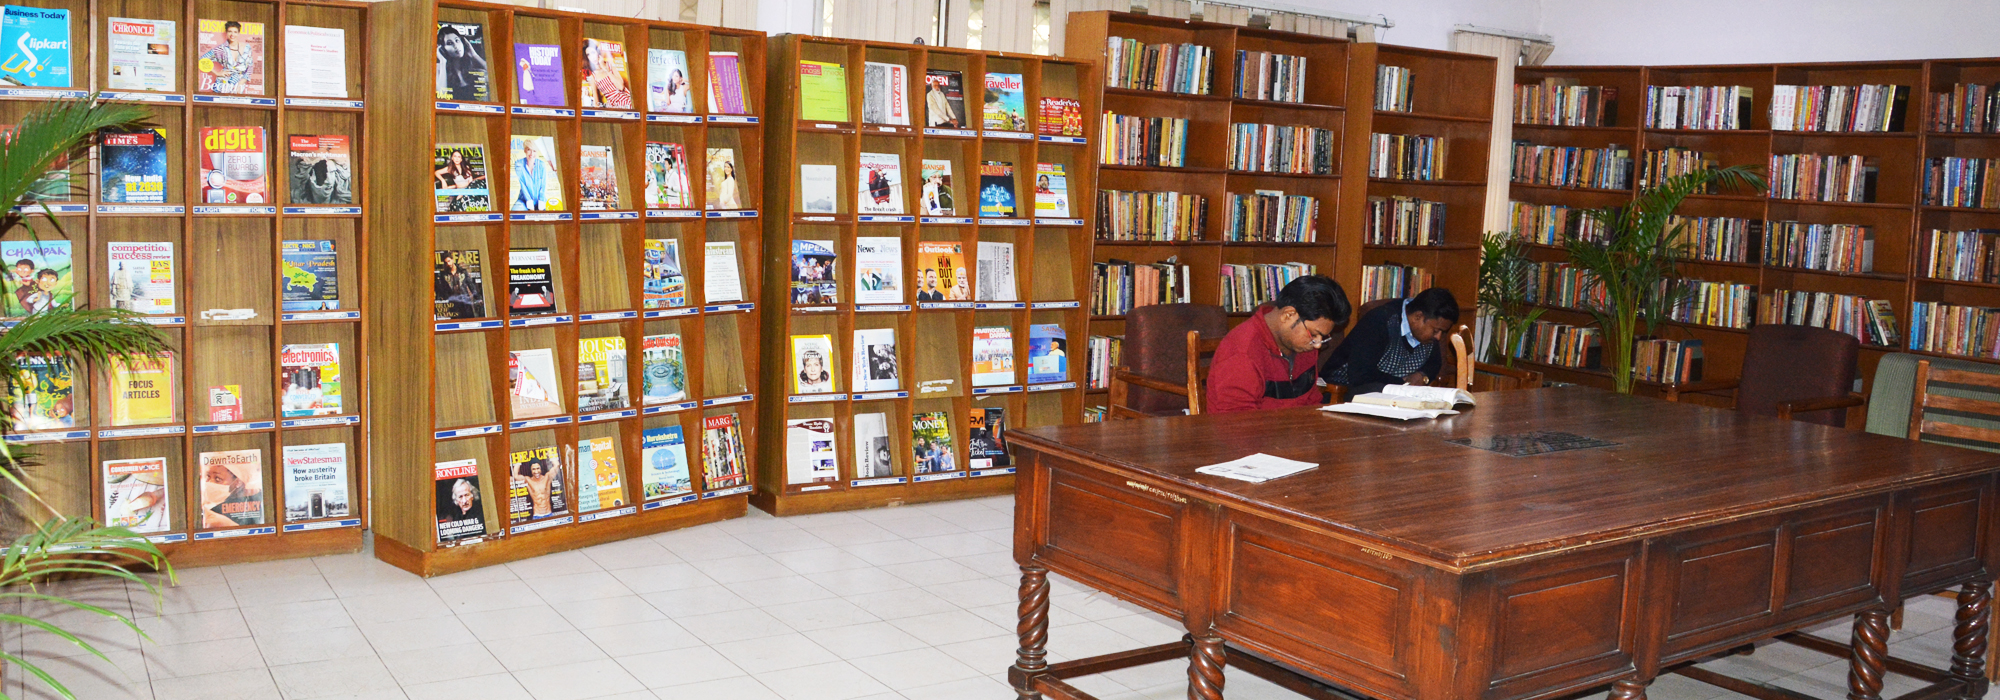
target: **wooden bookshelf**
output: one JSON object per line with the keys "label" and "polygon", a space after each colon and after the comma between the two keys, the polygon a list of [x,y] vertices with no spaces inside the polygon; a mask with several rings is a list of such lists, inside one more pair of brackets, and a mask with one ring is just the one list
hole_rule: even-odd
{"label": "wooden bookshelf", "polygon": [[[1061,325],[1073,359],[1086,326],[1082,301],[1087,288],[1099,80],[1088,63],[1058,58],[784,34],[773,39],[768,102],[772,107],[765,179],[766,225],[762,393],[770,403],[760,430],[762,455],[753,503],[777,516],[1002,494],[1014,489],[1011,465],[970,469],[967,454],[968,415],[975,409],[1002,408],[1008,429],[1076,422],[1082,415],[1082,365],[1071,359],[1063,381],[1030,384],[1027,375],[1030,324]],[[977,290],[977,246],[981,241],[1013,244],[1017,301],[969,301],[918,302],[919,242],[954,242],[963,247],[969,290]],[[839,478],[815,483],[788,483],[786,423],[803,419],[828,419],[836,425]],[[903,299],[895,304],[856,304],[856,237],[900,238]],[[873,125],[862,120],[863,68],[866,61],[907,66],[910,126]],[[800,119],[798,63],[801,59],[842,65],[846,78],[849,121],[823,122]],[[793,303],[790,273],[794,240],[834,241],[836,304]],[[899,383],[895,391],[856,392],[853,380],[854,332],[859,329],[894,329]],[[859,214],[857,178],[861,153],[899,154],[904,215]],[[980,129],[984,79],[988,72],[1022,74],[1027,132]],[[973,331],[977,327],[1011,328],[1016,381],[1004,386],[972,387]],[[835,393],[799,394],[793,391],[790,337],[831,335]],[[970,123],[965,130],[928,128],[925,121],[924,77],[929,69],[960,71],[964,78],[964,100]],[[918,474],[913,463],[912,415],[944,411],[952,436],[953,470]],[[858,477],[853,426],[855,415],[885,414],[894,466],[892,476]],[[1017,217],[1007,219],[980,218],[978,193],[982,160],[1013,163]],[[1070,218],[1034,218],[1036,163],[1063,164],[1068,185]],[[952,161],[953,217],[921,214],[921,163],[925,158]],[[1079,100],[1086,138],[1037,136],[1034,123],[1043,96]],[[800,165],[833,165],[837,174],[835,214],[803,213]]]}
{"label": "wooden bookshelf", "polygon": [[[71,243],[74,306],[110,307],[110,242],[161,242],[173,245],[175,308],[146,318],[168,336],[172,347],[173,419],[168,423],[119,426],[111,420],[109,370],[104,367],[75,367],[74,428],[8,435],[7,442],[34,452],[38,463],[23,472],[41,495],[66,515],[103,518],[105,460],[164,457],[170,508],[168,532],[148,535],[181,567],[358,551],[369,515],[365,415],[359,388],[367,385],[369,363],[360,350],[370,334],[359,312],[369,299],[363,250],[371,228],[357,206],[369,200],[364,178],[364,70],[369,58],[369,4],[319,0],[138,0],[113,8],[79,0],[30,0],[26,5],[70,10],[72,88],[0,88],[0,124],[16,124],[43,100],[90,96],[140,105],[168,142],[164,204],[105,204],[94,159],[73,161],[70,176],[77,196],[53,203],[60,229],[37,216],[6,236],[8,241],[65,240]],[[199,135],[205,126],[257,126],[265,128],[268,202],[217,206],[199,202]],[[263,94],[220,96],[198,92],[195,76],[199,18],[264,23]],[[155,92],[110,91],[103,38],[111,17],[174,21],[175,89]],[[260,450],[263,522],[255,525],[204,527],[200,520],[201,452]],[[287,446],[345,445],[348,511],[345,516],[287,519],[283,454]],[[290,135],[348,136],[354,203],[350,206],[293,205],[286,144]],[[279,351],[288,344],[338,343],[343,400],[338,415],[283,416]],[[338,28],[345,33],[346,99],[290,97],[285,83],[286,25]],[[339,309],[304,312],[282,310],[281,241],[333,240],[338,264]],[[208,387],[231,384],[241,386],[242,421],[210,421]],[[225,320],[203,312],[226,309],[239,311]]]}
{"label": "wooden bookshelf", "polygon": [[[751,381],[758,371],[760,221],[764,36],[754,32],[475,2],[399,0],[378,4],[373,42],[387,54],[374,72],[387,94],[369,114],[381,135],[372,172],[379,194],[368,212],[377,225],[409,233],[379,240],[369,249],[375,283],[383,290],[369,310],[378,332],[368,350],[390,370],[371,389],[373,403],[397,419],[378,423],[373,454],[381,490],[376,522],[378,558],[423,575],[435,575],[739,516],[745,511],[748,485],[708,487],[701,441],[704,418],[737,414],[748,461],[754,464],[758,403]],[[507,65],[515,42],[561,45],[567,104],[557,108],[520,104],[514,70],[491,70],[491,102],[440,101],[431,82],[437,21],[482,23],[489,65]],[[505,512],[510,452],[557,446],[570,477],[567,515],[511,529]],[[483,539],[440,547],[436,531],[433,463],[477,458],[487,531]],[[484,143],[493,213],[436,214],[430,170],[436,143]],[[509,140],[513,134],[553,136],[567,210],[524,213],[508,206]],[[582,109],[574,64],[587,37],[622,42],[628,62],[633,109]],[[486,318],[435,320],[430,289],[436,250],[480,250]],[[579,414],[576,381],[580,338],[624,338],[626,407]],[[516,419],[509,388],[511,350],[553,348],[565,413]],[[641,491],[641,434],[649,428],[681,427],[694,492],[646,500]],[[509,315],[506,251],[515,247],[550,249],[557,312],[532,316]],[[578,513],[575,447],[580,440],[613,438],[625,498],[594,511]],[[648,140],[683,144],[695,206],[682,209],[649,208],[642,197]],[[642,338],[668,332],[682,337],[687,396],[676,404],[642,404]],[[695,111],[686,115],[645,112],[649,48],[685,50]],[[645,241],[678,240],[688,303],[670,308],[646,308],[642,302]],[[711,114],[704,92],[710,51],[738,53],[748,115]],[[610,146],[619,190],[615,208],[581,209],[580,146]],[[707,209],[702,155],[709,148],[733,148],[742,208]],[[706,299],[702,250],[708,242],[733,242],[744,299]]]}

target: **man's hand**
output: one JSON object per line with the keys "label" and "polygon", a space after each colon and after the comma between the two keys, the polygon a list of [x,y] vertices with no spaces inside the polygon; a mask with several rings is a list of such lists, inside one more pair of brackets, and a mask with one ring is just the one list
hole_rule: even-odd
{"label": "man's hand", "polygon": [[1430,378],[1420,371],[1410,374],[1404,378],[1404,384],[1415,386],[1428,386],[1430,382]]}

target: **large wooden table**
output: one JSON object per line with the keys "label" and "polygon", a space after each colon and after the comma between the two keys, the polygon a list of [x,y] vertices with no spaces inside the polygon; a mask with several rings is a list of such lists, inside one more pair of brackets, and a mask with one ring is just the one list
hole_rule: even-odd
{"label": "large wooden table", "polygon": [[[1062,679],[1184,656],[1189,659],[1190,699],[1222,699],[1225,662],[1261,673],[1284,669],[1384,700],[1506,700],[1549,697],[1611,684],[1614,700],[1641,700],[1653,677],[1684,662],[1853,615],[1851,699],[1878,699],[1885,667],[1889,614],[1903,598],[1960,586],[1955,656],[1927,696],[1983,696],[1987,615],[1996,563],[1995,484],[1999,455],[1578,388],[1480,393],[1480,405],[1457,416],[1403,423],[1302,409],[1070,425],[1009,432],[1018,463],[1016,558],[1022,568],[1019,660],[1009,674],[1020,697],[1090,698]],[[1056,664],[1046,663],[1050,570],[1183,622],[1190,636],[1181,643]],[[1618,445],[1512,457],[1445,441],[1557,430]],[[1257,452],[1316,462],[1315,470],[1260,485],[1198,474],[1195,468]],[[1308,694],[1327,695],[1314,681],[1287,684]]]}

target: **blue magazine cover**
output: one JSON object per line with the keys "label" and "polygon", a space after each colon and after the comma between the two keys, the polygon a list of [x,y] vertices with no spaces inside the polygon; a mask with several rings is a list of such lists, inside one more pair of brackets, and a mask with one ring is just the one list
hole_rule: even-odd
{"label": "blue magazine cover", "polygon": [[664,497],[691,492],[692,489],[682,428],[678,425],[645,429],[642,433],[642,470],[643,498],[648,501]]}
{"label": "blue magazine cover", "polygon": [[0,81],[13,85],[47,87],[72,87],[69,10],[6,5],[0,16],[0,52],[6,56],[0,63]]}
{"label": "blue magazine cover", "polygon": [[166,138],[162,129],[141,129],[131,132],[111,130],[101,132],[100,158],[102,171],[101,196],[103,202],[157,204],[165,202],[164,186],[167,169]]}
{"label": "blue magazine cover", "polygon": [[1067,343],[1065,331],[1058,324],[1034,324],[1030,326],[1028,383],[1040,383],[1059,382],[1067,379]]}
{"label": "blue magazine cover", "polygon": [[333,240],[287,240],[282,242],[282,307],[284,311],[310,311],[339,309],[338,263]]}

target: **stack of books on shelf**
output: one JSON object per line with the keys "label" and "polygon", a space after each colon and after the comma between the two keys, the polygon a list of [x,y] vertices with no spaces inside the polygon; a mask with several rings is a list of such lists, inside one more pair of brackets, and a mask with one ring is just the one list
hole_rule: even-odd
{"label": "stack of books on shelf", "polygon": [[1318,215],[1318,202],[1314,197],[1302,195],[1288,195],[1278,190],[1259,190],[1251,194],[1230,193],[1228,219],[1224,235],[1224,241],[1241,242],[1264,242],[1307,243],[1316,241],[1316,223]]}
{"label": "stack of books on shelf", "polygon": [[1364,221],[1365,243],[1372,245],[1431,246],[1443,245],[1446,203],[1401,196],[1368,197],[1366,217]]}
{"label": "stack of books on shelf", "polygon": [[1511,181],[1528,184],[1607,189],[1629,189],[1632,164],[1630,148],[1614,144],[1603,148],[1557,147],[1535,145],[1526,141],[1514,141]]}
{"label": "stack of books on shelf", "polygon": [[1751,113],[1754,89],[1746,86],[1648,86],[1644,120],[1646,128],[1661,129],[1709,130],[1737,130],[1747,128]]}
{"label": "stack of books on shelf", "polygon": [[1669,178],[1715,167],[1717,163],[1704,152],[1675,147],[1651,150],[1643,154],[1639,168],[1638,186],[1642,189],[1648,188]]}
{"label": "stack of books on shelf", "polygon": [[1924,203],[1933,206],[1987,208],[2000,208],[2000,158],[1976,158],[1943,157],[1926,159],[1923,177]]}
{"label": "stack of books on shelf", "polygon": [[1443,178],[1445,141],[1436,135],[1372,134],[1371,143],[1369,176],[1376,178],[1412,180],[1438,180]]}
{"label": "stack of books on shelf", "polygon": [[1992,85],[1959,83],[1952,85],[1949,92],[1934,92],[1931,96],[1931,130],[1935,132],[1960,133],[2000,133],[2000,84]]}
{"label": "stack of books on shelf", "polygon": [[1201,241],[1201,233],[1206,227],[1206,200],[1202,195],[1177,192],[1139,192],[1100,189],[1097,196],[1097,219],[1095,225],[1095,237],[1100,240],[1121,241]]}
{"label": "stack of books on shelf", "polygon": [[1549,306],[1569,308],[1583,308],[1588,304],[1601,303],[1603,298],[1603,288],[1593,282],[1586,288],[1585,279],[1581,270],[1566,262],[1541,262],[1535,264],[1535,269],[1529,280],[1527,297],[1531,302]]}
{"label": "stack of books on shelf", "polygon": [[1225,311],[1236,313],[1251,313],[1260,305],[1274,299],[1284,286],[1299,277],[1316,274],[1316,267],[1307,263],[1289,262],[1281,264],[1222,264],[1220,274],[1221,297]]}
{"label": "stack of books on shelf", "polygon": [[1229,168],[1240,171],[1297,174],[1332,174],[1336,167],[1336,133],[1331,130],[1299,125],[1290,126],[1267,124],[1238,123],[1231,125]]}
{"label": "stack of books on shelf", "polygon": [[1517,349],[1516,357],[1547,365],[1578,368],[1594,368],[1600,366],[1602,338],[1600,329],[1592,327],[1581,327],[1549,321],[1536,321],[1523,335],[1521,347]]}
{"label": "stack of books on shelf", "polygon": [[1810,224],[1793,221],[1768,221],[1765,226],[1763,264],[1774,266],[1847,273],[1873,272],[1875,235],[1871,227],[1851,224]]}
{"label": "stack of books on shelf", "polygon": [[1109,388],[1113,368],[1120,366],[1123,337],[1119,336],[1092,335],[1087,338],[1088,359],[1086,380],[1088,389],[1105,389]]}
{"label": "stack of books on shelf", "polygon": [[1863,203],[1875,201],[1878,172],[1872,158],[1861,155],[1793,154],[1772,154],[1768,166],[1769,196],[1773,198],[1807,201]]}
{"label": "stack of books on shelf", "polygon": [[1116,259],[1093,263],[1093,293],[1090,312],[1094,315],[1122,315],[1139,306],[1170,303],[1188,303],[1190,296],[1189,266],[1170,258],[1165,261],[1153,263],[1136,263]]}
{"label": "stack of books on shelf", "polygon": [[1729,217],[1685,217],[1677,215],[1669,218],[1667,230],[1676,232],[1676,243],[1686,259],[1704,261],[1746,263],[1751,261],[1749,252],[1752,240],[1760,229],[1759,222],[1745,218]]}
{"label": "stack of books on shelf", "polygon": [[1238,99],[1300,103],[1305,102],[1307,57],[1260,51],[1237,50],[1236,55],[1236,91],[1234,97]]}
{"label": "stack of books on shelf", "polygon": [[1377,111],[1412,112],[1412,107],[1410,83],[1413,72],[1407,68],[1390,65],[1377,65],[1376,90],[1374,104]]}
{"label": "stack of books on shelf", "polygon": [[1146,44],[1134,39],[1112,36],[1107,41],[1106,83],[1108,87],[1202,95],[1210,94],[1213,54],[1213,48],[1191,43],[1175,44]]}
{"label": "stack of books on shelf", "polygon": [[1947,354],[1993,359],[2000,358],[2000,308],[1992,307],[1958,306],[1941,302],[1919,302],[1912,303],[1910,349]]}
{"label": "stack of books on shelf", "polygon": [[1896,132],[1903,131],[1909,93],[1909,86],[1888,85],[1829,86],[1825,85],[1775,85],[1770,108],[1771,128],[1775,131],[1838,132]]}
{"label": "stack of books on shelf", "polygon": [[1587,214],[1585,210],[1559,205],[1537,204],[1515,201],[1511,205],[1511,230],[1533,243],[1551,246],[1566,246],[1570,240],[1603,241],[1607,233],[1603,223]]}
{"label": "stack of books on shelf", "polygon": [[1665,295],[1669,289],[1684,289],[1688,290],[1680,303],[1668,309],[1668,318],[1678,322],[1700,325],[1740,329],[1749,327],[1756,294],[1754,286],[1747,284],[1686,279],[1661,281],[1660,292]]}
{"label": "stack of books on shelf", "polygon": [[1147,166],[1154,167],[1186,167],[1186,157],[1188,120],[1177,118],[1127,116],[1106,111],[1102,117],[1101,146],[1101,163],[1107,165]]}
{"label": "stack of books on shelf", "polygon": [[1579,126],[1597,127],[1614,126],[1618,88],[1602,86],[1581,86],[1561,78],[1550,77],[1539,84],[1517,84],[1514,89],[1515,123],[1528,125]]}
{"label": "stack of books on shelf", "polygon": [[1853,335],[1865,344],[1891,346],[1896,344],[1896,321],[1890,301],[1840,293],[1776,290],[1762,294],[1758,306],[1757,323],[1804,325],[1829,329]]}
{"label": "stack of books on shelf", "polygon": [[1634,379],[1641,381],[1668,384],[1681,384],[1700,381],[1703,375],[1704,363],[1704,341],[1697,339],[1678,340],[1666,339],[1635,340],[1633,361]]}
{"label": "stack of books on shelf", "polygon": [[1928,251],[1923,268],[1925,276],[1938,279],[1990,283],[2000,282],[2000,245],[1996,245],[1995,237],[2000,235],[2000,229],[1984,229],[1960,231],[1934,230],[1929,231]]}
{"label": "stack of books on shelf", "polygon": [[1362,265],[1361,304],[1380,299],[1397,299],[1407,297],[1434,286],[1435,276],[1424,268],[1390,263],[1382,265]]}

